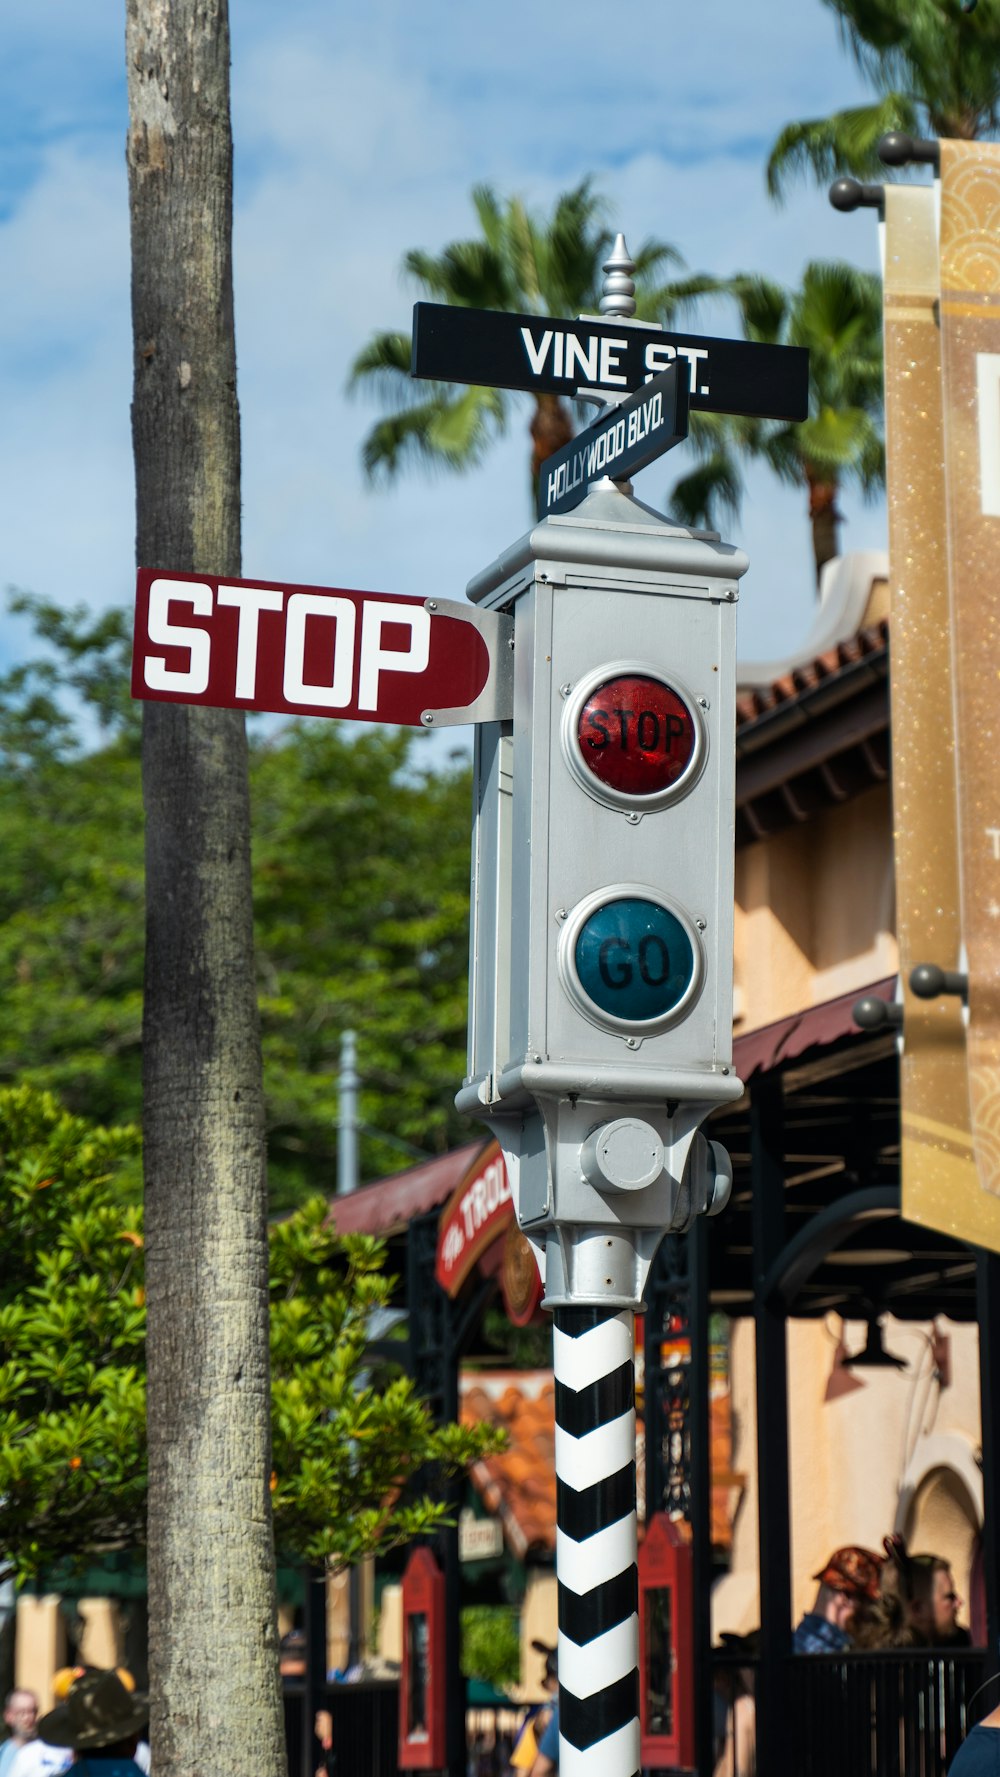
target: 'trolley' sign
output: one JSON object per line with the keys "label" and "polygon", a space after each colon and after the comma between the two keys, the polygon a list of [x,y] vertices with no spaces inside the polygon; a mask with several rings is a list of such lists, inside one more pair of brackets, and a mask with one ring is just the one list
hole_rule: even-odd
{"label": "'trolley' sign", "polygon": [[441,1214],[435,1264],[435,1278],[449,1297],[457,1295],[476,1261],[497,1236],[514,1218],[513,1202],[504,1160],[498,1144],[494,1139],[476,1158],[457,1187]]}
{"label": "'trolley' sign", "polygon": [[503,719],[510,714],[512,620],[455,602],[383,595],[340,589],[138,571],[131,695],[139,699],[420,726]]}

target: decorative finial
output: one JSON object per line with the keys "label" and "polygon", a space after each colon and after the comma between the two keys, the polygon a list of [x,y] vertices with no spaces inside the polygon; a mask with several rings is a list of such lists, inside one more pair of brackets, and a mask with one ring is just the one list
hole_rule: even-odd
{"label": "decorative finial", "polygon": [[618,233],[608,260],[603,265],[605,276],[602,295],[599,306],[602,314],[632,318],[636,311],[634,274],[636,267],[629,254],[623,233]]}

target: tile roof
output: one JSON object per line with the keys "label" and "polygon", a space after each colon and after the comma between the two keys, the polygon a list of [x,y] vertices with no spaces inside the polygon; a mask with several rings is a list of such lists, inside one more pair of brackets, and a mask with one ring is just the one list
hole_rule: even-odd
{"label": "tile roof", "polygon": [[793,668],[766,686],[745,687],[737,692],[737,727],[748,723],[784,704],[793,703],[805,694],[835,679],[870,656],[882,654],[887,646],[889,623],[884,619],[863,627],[850,637],[837,643],[810,660]]}
{"label": "tile roof", "polygon": [[507,1449],[474,1465],[471,1478],[488,1510],[500,1517],[508,1549],[522,1561],[528,1554],[549,1555],[555,1551],[556,1490],[555,1471],[554,1382],[551,1370],[462,1375],[460,1382],[460,1417],[464,1423],[487,1422],[505,1427],[509,1440]]}

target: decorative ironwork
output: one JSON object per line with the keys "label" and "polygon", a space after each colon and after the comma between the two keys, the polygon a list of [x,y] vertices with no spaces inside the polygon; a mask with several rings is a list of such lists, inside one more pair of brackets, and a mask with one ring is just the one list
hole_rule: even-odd
{"label": "decorative ironwork", "polygon": [[674,1521],[692,1522],[691,1457],[691,1334],[690,1315],[691,1292],[688,1271],[688,1241],[672,1234],[663,1240],[647,1290],[645,1341],[645,1415],[647,1498],[647,1522],[655,1511],[664,1511]]}

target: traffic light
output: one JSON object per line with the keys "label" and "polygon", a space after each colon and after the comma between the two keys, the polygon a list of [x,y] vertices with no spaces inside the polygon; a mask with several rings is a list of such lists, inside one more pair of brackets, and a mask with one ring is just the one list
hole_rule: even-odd
{"label": "traffic light", "polygon": [[549,517],[469,585],[472,601],[514,613],[513,723],[484,725],[477,739],[469,1076],[457,1102],[489,1122],[505,1150],[519,1220],[545,1266],[546,1302],[636,1302],[661,1233],[723,1203],[728,1192],[728,1161],[698,1130],[709,1111],[742,1091],[732,1072],[733,838],[736,596],[746,556],[708,536],[691,536],[604,481],[570,515]]}

